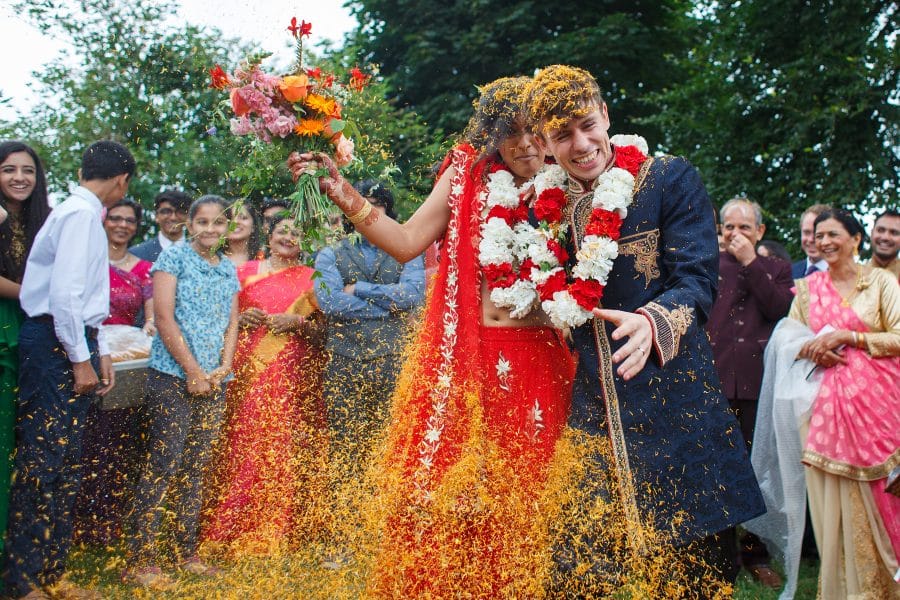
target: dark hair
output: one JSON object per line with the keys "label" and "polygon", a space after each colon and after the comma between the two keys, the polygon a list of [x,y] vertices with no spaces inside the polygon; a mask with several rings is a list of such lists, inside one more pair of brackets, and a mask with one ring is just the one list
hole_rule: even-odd
{"label": "dark hair", "polygon": [[182,191],[172,188],[168,188],[160,192],[154,199],[154,208],[158,209],[163,202],[167,202],[171,204],[176,211],[187,213],[192,203],[192,199],[190,195]]}
{"label": "dark hair", "polygon": [[463,134],[463,139],[473,147],[480,159],[498,152],[502,142],[516,133],[517,126],[525,122],[524,103],[525,90],[531,79],[527,77],[503,77],[487,84],[480,88],[480,95],[473,103],[474,111]]}
{"label": "dark hair", "polygon": [[209,194],[207,195],[203,195],[192,202],[188,210],[188,214],[189,220],[193,220],[201,206],[209,204],[218,204],[221,208],[223,212],[227,212],[229,208],[228,202],[223,197],[216,195]]}
{"label": "dark hair", "polygon": [[[132,209],[133,212],[137,221],[137,225],[139,228],[143,210],[141,206],[136,202],[130,199],[124,198],[118,201],[107,209],[107,216],[108,218],[109,212],[118,207],[126,207]],[[137,235],[137,229],[134,234]],[[129,238],[129,243],[132,241]],[[136,236],[132,236],[132,238]]]}
{"label": "dark hair", "polygon": [[881,218],[885,217],[889,217],[900,218],[900,212],[896,209],[890,208],[885,210],[881,214],[877,215],[874,222],[877,223]]}
{"label": "dark hair", "polygon": [[134,174],[136,169],[136,162],[130,151],[122,144],[109,140],[101,140],[93,143],[83,152],[81,166],[81,176],[84,181],[99,180],[107,180],[125,173],[130,179]]}
{"label": "dark hair", "polygon": [[275,207],[280,207],[286,209],[290,209],[290,203],[287,199],[271,198],[266,198],[263,202],[261,208],[261,212],[264,212],[269,209]]}
{"label": "dark hair", "polygon": [[[41,160],[33,149],[21,141],[5,141],[0,144],[0,165],[13,153],[25,152],[32,158],[35,164],[35,186],[29,198],[22,203],[22,211],[19,221],[24,229],[25,241],[25,251],[20,264],[16,263],[11,251],[13,239],[11,215],[4,223],[0,224],[0,275],[17,282],[21,281],[27,259],[37,233],[50,213],[45,173]],[[0,203],[3,207],[8,209],[8,200],[0,193]]]}
{"label": "dark hair", "polygon": [[784,245],[774,240],[763,240],[759,242],[758,247],[765,247],[769,252],[770,256],[782,259],[790,263],[792,260],[790,255]]}
{"label": "dark hair", "polygon": [[859,221],[850,213],[842,209],[835,208],[831,208],[820,213],[814,221],[814,231],[818,224],[828,219],[833,219],[839,222],[851,236],[860,235],[859,251],[863,251],[867,238],[865,231]]}
{"label": "dark hair", "polygon": [[[248,201],[244,201],[241,205],[241,209],[246,210],[251,217],[252,225],[252,229],[249,237],[247,241],[247,253],[250,260],[255,259],[260,247],[260,220],[254,208]],[[227,212],[230,220],[234,220],[239,212],[236,209],[237,203],[229,205]],[[229,248],[226,233],[225,251],[228,252]]]}
{"label": "dark hair", "polygon": [[[364,197],[373,200],[375,204],[384,207],[386,215],[393,219],[398,218],[394,209],[395,200],[392,192],[387,188],[383,182],[375,179],[366,179],[353,184],[354,189]],[[345,215],[342,220],[345,233],[350,233],[354,231],[354,228]]]}
{"label": "dark hair", "polygon": [[285,221],[290,221],[293,223],[294,219],[291,215],[287,214],[276,216],[270,223],[268,227],[267,233],[267,237],[271,237],[278,225]]}

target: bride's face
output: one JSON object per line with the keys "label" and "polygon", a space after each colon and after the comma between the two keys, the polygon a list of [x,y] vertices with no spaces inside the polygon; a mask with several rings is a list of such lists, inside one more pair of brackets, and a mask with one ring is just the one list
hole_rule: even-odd
{"label": "bride's face", "polygon": [[522,182],[533,177],[543,165],[545,153],[542,147],[537,143],[535,135],[523,127],[522,123],[516,123],[513,135],[504,139],[500,145],[499,152],[501,157],[516,179]]}

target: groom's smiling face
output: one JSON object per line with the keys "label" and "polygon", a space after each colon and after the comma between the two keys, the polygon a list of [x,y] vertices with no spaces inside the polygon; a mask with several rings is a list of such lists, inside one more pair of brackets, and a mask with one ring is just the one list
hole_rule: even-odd
{"label": "groom's smiling face", "polygon": [[548,151],[569,174],[585,182],[591,182],[604,172],[612,152],[608,134],[609,122],[606,104],[593,104],[588,112],[569,120],[564,125],[554,129],[544,130],[541,137]]}

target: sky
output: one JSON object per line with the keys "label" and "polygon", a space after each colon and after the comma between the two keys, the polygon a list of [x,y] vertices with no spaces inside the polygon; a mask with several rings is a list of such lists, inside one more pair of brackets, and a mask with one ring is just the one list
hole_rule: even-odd
{"label": "sky", "polygon": [[[339,44],[345,33],[353,29],[356,23],[343,4],[344,0],[267,0],[263,2],[244,0],[181,0],[177,19],[201,26],[217,27],[227,37],[238,37],[258,44],[260,48],[285,58],[280,62],[289,62],[291,53],[285,29],[293,16],[314,24],[310,40],[314,46],[326,39]],[[28,83],[34,82],[33,72],[52,60],[60,60],[66,48],[65,42],[45,35],[12,9],[13,0],[0,0],[0,56],[5,57],[0,64],[0,89],[4,98],[11,98],[11,105],[0,106],[0,119],[14,119],[17,110],[27,112],[28,107],[39,101],[39,96],[29,89]]]}

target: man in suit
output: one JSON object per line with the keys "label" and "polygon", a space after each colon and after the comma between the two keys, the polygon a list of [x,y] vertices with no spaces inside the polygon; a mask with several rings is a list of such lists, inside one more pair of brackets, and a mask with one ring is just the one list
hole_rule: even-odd
{"label": "man in suit", "polygon": [[[720,390],[704,326],[716,293],[718,249],[713,209],[696,169],[681,157],[651,157],[627,139],[617,143],[609,138],[610,116],[595,79],[585,70],[556,64],[539,72],[529,87],[529,116],[542,142],[567,174],[567,212],[572,230],[568,254],[576,258],[593,211],[592,199],[602,175],[616,167],[635,171],[631,202],[621,223],[615,257],[594,318],[571,330],[579,358],[569,423],[576,435],[601,452],[585,457],[581,488],[598,500],[607,493],[594,483],[610,476],[616,478],[612,494],[625,516],[629,546],[635,554],[645,556],[659,543],[669,546],[671,573],[705,584],[734,578],[734,543],[730,528],[762,513],[765,509],[737,424]],[[576,518],[567,528],[556,558],[559,580],[566,591],[590,597],[603,595],[607,579],[616,577],[602,527],[579,523]],[[611,447],[609,460],[601,448]],[[662,541],[651,534],[666,533]]]}
{"label": "man in suit", "polygon": [[[725,395],[736,414],[749,452],[754,431],[759,393],[763,372],[763,351],[776,323],[787,314],[793,299],[791,269],[787,262],[774,257],[758,256],[756,246],[765,232],[760,206],[746,198],[738,197],[727,202],[720,212],[725,249],[719,254],[719,276],[718,297],[714,303],[706,327],[709,334],[717,369]],[[755,535],[747,534],[741,540],[741,562],[754,578],[770,588],[779,589],[782,584],[780,577],[769,565],[769,556],[765,546]]]}
{"label": "man in suit", "polygon": [[801,279],[814,272],[827,270],[827,263],[820,254],[815,244],[814,225],[815,217],[831,207],[824,204],[814,204],[805,210],[800,219],[801,231],[801,245],[806,257],[792,264],[792,279]]}
{"label": "man in suit", "polygon": [[130,252],[139,258],[151,262],[155,262],[162,250],[184,239],[184,231],[187,220],[188,212],[192,199],[188,194],[175,189],[166,189],[158,194],[154,199],[155,217],[158,228],[157,235],[129,249]]}

